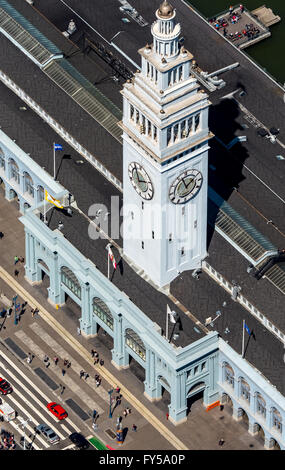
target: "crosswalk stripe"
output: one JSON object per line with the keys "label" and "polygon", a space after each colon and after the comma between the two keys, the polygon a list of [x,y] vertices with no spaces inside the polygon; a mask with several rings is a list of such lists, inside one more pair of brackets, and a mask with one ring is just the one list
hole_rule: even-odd
{"label": "crosswalk stripe", "polygon": [[[53,350],[63,359],[70,355],[63,349],[61,345],[59,345],[38,323],[34,323],[28,326],[44,341],[49,345],[52,345]],[[93,389],[92,391],[99,395],[104,401],[109,402],[109,397],[108,392],[101,386]],[[79,375],[82,367],[75,359],[71,357],[70,360],[72,369]],[[95,384],[95,378],[94,380],[92,376],[92,380]]]}
{"label": "crosswalk stripe", "polygon": [[[18,425],[18,424],[12,421],[10,421],[9,424],[19,433],[23,436],[24,436],[23,431],[22,433]],[[36,445],[38,444],[33,443],[33,448],[36,450],[43,450],[38,446]],[[25,441],[30,443],[31,442],[33,441],[27,436],[25,436]]]}
{"label": "crosswalk stripe", "polygon": [[[51,361],[49,368],[58,378],[59,376],[60,381],[70,388],[73,392],[79,396],[80,398],[91,410],[96,409],[101,416],[105,411],[81,389],[71,378],[66,375],[62,376],[61,369],[52,362]],[[41,348],[32,340],[30,338],[24,331],[20,330],[14,334],[25,344],[28,345],[39,358],[43,360],[45,356],[45,354]]]}
{"label": "crosswalk stripe", "polygon": [[[9,402],[10,400],[17,410],[17,412],[19,408],[25,416],[26,418],[30,418],[31,421],[36,425],[40,424],[39,423],[22,405],[16,400],[14,396],[10,395],[9,398]],[[37,435],[38,440],[46,447],[49,447],[49,444],[45,441],[44,441],[42,437],[38,436]],[[33,434],[34,433],[34,429],[27,423],[25,427]]]}
{"label": "crosswalk stripe", "polygon": [[[25,376],[23,376],[21,370],[17,368],[13,362],[1,351],[1,354],[4,359],[13,367],[18,371],[23,378],[25,380],[36,390],[37,390],[39,394],[43,396],[47,403],[54,401],[45,396],[38,387],[35,386],[32,381]],[[34,394],[29,391],[31,397],[46,411],[47,411],[47,409],[45,405],[41,403],[41,402]],[[7,371],[7,375],[8,374],[23,388],[24,388],[23,384],[20,380],[15,377],[13,373]],[[78,429],[76,425],[69,419],[67,423],[71,424],[74,429]],[[54,415],[50,414],[50,418],[52,418],[58,424],[58,420]]]}
{"label": "crosswalk stripe", "polygon": [[[46,417],[42,415],[38,408],[33,408],[32,404],[28,401],[26,397],[23,396],[19,390],[15,387],[14,383],[13,384],[13,392],[15,391],[20,398],[26,403],[36,412],[38,416],[43,419],[45,424],[48,424],[52,428],[52,424],[48,421]],[[12,373],[6,369],[6,371],[7,375],[11,376],[14,382],[16,382],[21,386],[21,381]],[[30,390],[28,390],[29,394],[29,396],[34,398],[33,399],[40,405],[41,405],[44,410],[47,411],[46,407],[43,405],[41,403],[34,395],[30,393]],[[10,399],[13,403],[13,395],[11,394],[12,395],[7,395],[6,397],[7,403]],[[57,432],[60,438],[62,439],[66,438],[59,432]],[[31,416],[29,412],[27,412],[27,416]],[[3,363],[0,363],[0,366],[3,367]],[[40,423],[35,423],[38,424]]]}
{"label": "crosswalk stripe", "polygon": [[[71,367],[79,376],[82,366],[63,349],[61,345],[60,345],[37,323],[33,323],[28,326],[40,337],[40,339],[43,341],[54,350],[57,354],[59,356],[63,359],[70,357]],[[109,403],[109,396],[107,390],[105,390],[103,386],[96,388],[91,392],[96,392],[103,400]],[[94,380],[92,376],[92,380],[95,384],[95,378]]]}

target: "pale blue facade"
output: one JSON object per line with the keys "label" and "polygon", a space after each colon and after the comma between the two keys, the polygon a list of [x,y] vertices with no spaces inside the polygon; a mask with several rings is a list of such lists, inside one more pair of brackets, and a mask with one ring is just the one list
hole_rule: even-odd
{"label": "pale blue facade", "polygon": [[49,276],[48,300],[53,304],[64,305],[66,294],[81,307],[81,317],[78,322],[82,333],[87,336],[97,335],[98,324],[113,338],[112,363],[116,368],[125,368],[129,366],[129,356],[133,357],[145,370],[145,395],[152,401],[161,399],[163,387],[170,393],[169,417],[175,424],[184,421],[187,416],[187,397],[204,390],[204,406],[209,405],[218,399],[218,334],[214,332],[191,344],[184,348],[176,348],[161,335],[160,327],[152,322],[132,301],[103,275],[90,260],[88,260],[66,240],[58,230],[52,231],[37,217],[36,211],[29,211],[20,219],[25,226],[26,243],[25,266],[27,280],[34,284],[42,281],[42,270]]}
{"label": "pale blue facade", "polygon": [[45,189],[53,196],[61,199],[69,193],[59,184],[27,154],[12,140],[0,129],[0,182],[5,192],[5,198],[10,201],[16,199],[19,203],[19,209],[23,214],[25,210],[30,207],[34,208],[44,200],[44,191]]}

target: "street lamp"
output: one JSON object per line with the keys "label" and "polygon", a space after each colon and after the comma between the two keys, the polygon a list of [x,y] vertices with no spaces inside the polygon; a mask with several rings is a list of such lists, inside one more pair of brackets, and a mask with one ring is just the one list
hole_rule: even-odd
{"label": "street lamp", "polygon": [[108,393],[110,397],[109,412],[109,418],[112,418],[112,411],[111,407],[112,403],[112,394],[114,390],[112,389],[108,391]]}
{"label": "street lamp", "polygon": [[26,427],[29,421],[31,421],[31,419],[27,419],[25,420],[21,417],[19,417],[19,419],[21,422],[21,426],[22,426],[24,431],[23,442],[23,450],[26,450],[26,446],[25,433]]}

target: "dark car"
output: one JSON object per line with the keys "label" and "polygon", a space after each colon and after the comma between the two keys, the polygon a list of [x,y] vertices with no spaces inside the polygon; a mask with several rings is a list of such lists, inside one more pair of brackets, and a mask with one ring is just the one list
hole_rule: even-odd
{"label": "dark car", "polygon": [[69,437],[69,438],[77,447],[81,449],[85,449],[89,448],[89,444],[85,437],[80,434],[81,433],[73,432]]}
{"label": "dark car", "polygon": [[12,392],[13,390],[13,389],[9,383],[5,379],[1,378],[0,379],[0,394],[5,395],[6,395]]}

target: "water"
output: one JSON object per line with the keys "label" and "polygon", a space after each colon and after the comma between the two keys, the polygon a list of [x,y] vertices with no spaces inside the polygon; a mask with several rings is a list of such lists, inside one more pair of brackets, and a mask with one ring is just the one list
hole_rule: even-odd
{"label": "water", "polygon": [[[285,82],[285,64],[284,60],[285,54],[285,29],[284,25],[285,19],[285,0],[268,0],[265,2],[262,0],[248,0],[242,4],[249,10],[255,9],[265,4],[267,7],[272,9],[273,13],[282,17],[280,22],[270,27],[271,37],[265,39],[258,43],[243,50],[245,52],[257,62],[279,81],[283,86]],[[234,5],[237,3],[224,0],[191,0],[190,3],[206,17],[211,17],[224,10],[229,8],[230,4]]]}

